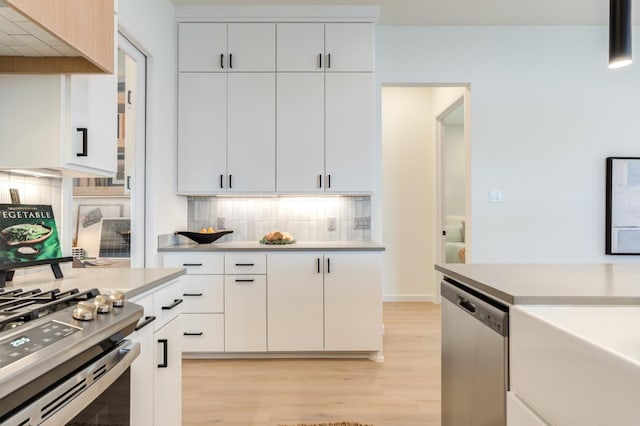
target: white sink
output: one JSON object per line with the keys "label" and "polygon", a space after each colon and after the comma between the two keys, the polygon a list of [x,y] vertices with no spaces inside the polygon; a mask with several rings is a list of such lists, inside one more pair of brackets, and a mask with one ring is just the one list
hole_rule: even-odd
{"label": "white sink", "polygon": [[510,311],[510,389],[514,392],[539,415],[551,424],[564,425],[640,425],[640,307],[628,306],[514,306]]}

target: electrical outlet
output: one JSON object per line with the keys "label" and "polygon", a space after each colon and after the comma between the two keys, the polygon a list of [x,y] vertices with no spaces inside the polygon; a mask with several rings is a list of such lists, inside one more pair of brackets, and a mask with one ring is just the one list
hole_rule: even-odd
{"label": "electrical outlet", "polygon": [[360,217],[355,216],[357,217],[354,217],[354,229],[370,229],[370,217],[366,216]]}
{"label": "electrical outlet", "polygon": [[335,231],[336,229],[336,218],[334,217],[331,217],[327,218],[327,229],[330,231]]}
{"label": "electrical outlet", "polygon": [[225,230],[226,228],[226,218],[224,217],[218,217],[217,220],[217,229],[220,230]]}

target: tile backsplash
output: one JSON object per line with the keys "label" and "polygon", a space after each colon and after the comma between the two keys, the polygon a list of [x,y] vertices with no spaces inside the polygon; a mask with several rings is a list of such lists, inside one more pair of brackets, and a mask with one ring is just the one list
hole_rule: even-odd
{"label": "tile backsplash", "polygon": [[54,214],[57,221],[61,218],[62,183],[61,179],[57,178],[27,176],[10,172],[0,171],[0,203],[7,204],[12,203],[9,189],[18,189],[22,204],[41,204],[52,205]]}
{"label": "tile backsplash", "polygon": [[[370,196],[344,196],[326,197],[278,196],[276,197],[188,197],[188,230],[195,231],[210,227],[219,229],[219,221],[224,220],[224,229],[233,230],[234,233],[224,237],[226,241],[233,240],[260,240],[268,231],[277,230],[290,232],[297,241],[371,241],[371,229],[355,228],[363,218],[370,219]],[[335,217],[335,230],[328,230],[328,222]]]}

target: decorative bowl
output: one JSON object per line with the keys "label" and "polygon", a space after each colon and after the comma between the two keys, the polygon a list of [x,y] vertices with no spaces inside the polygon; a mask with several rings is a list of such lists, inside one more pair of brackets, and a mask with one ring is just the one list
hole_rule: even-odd
{"label": "decorative bowl", "polygon": [[181,231],[175,232],[175,234],[184,236],[199,244],[204,244],[211,243],[217,240],[223,236],[234,232],[231,230],[226,231],[221,231],[210,233],[193,232],[185,231]]}

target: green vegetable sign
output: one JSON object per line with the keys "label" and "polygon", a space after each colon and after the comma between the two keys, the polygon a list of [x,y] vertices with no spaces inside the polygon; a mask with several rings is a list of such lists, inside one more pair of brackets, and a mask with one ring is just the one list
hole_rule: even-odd
{"label": "green vegetable sign", "polygon": [[56,225],[51,205],[30,205],[0,204],[0,264],[16,264],[33,261],[54,259],[62,257]]}

